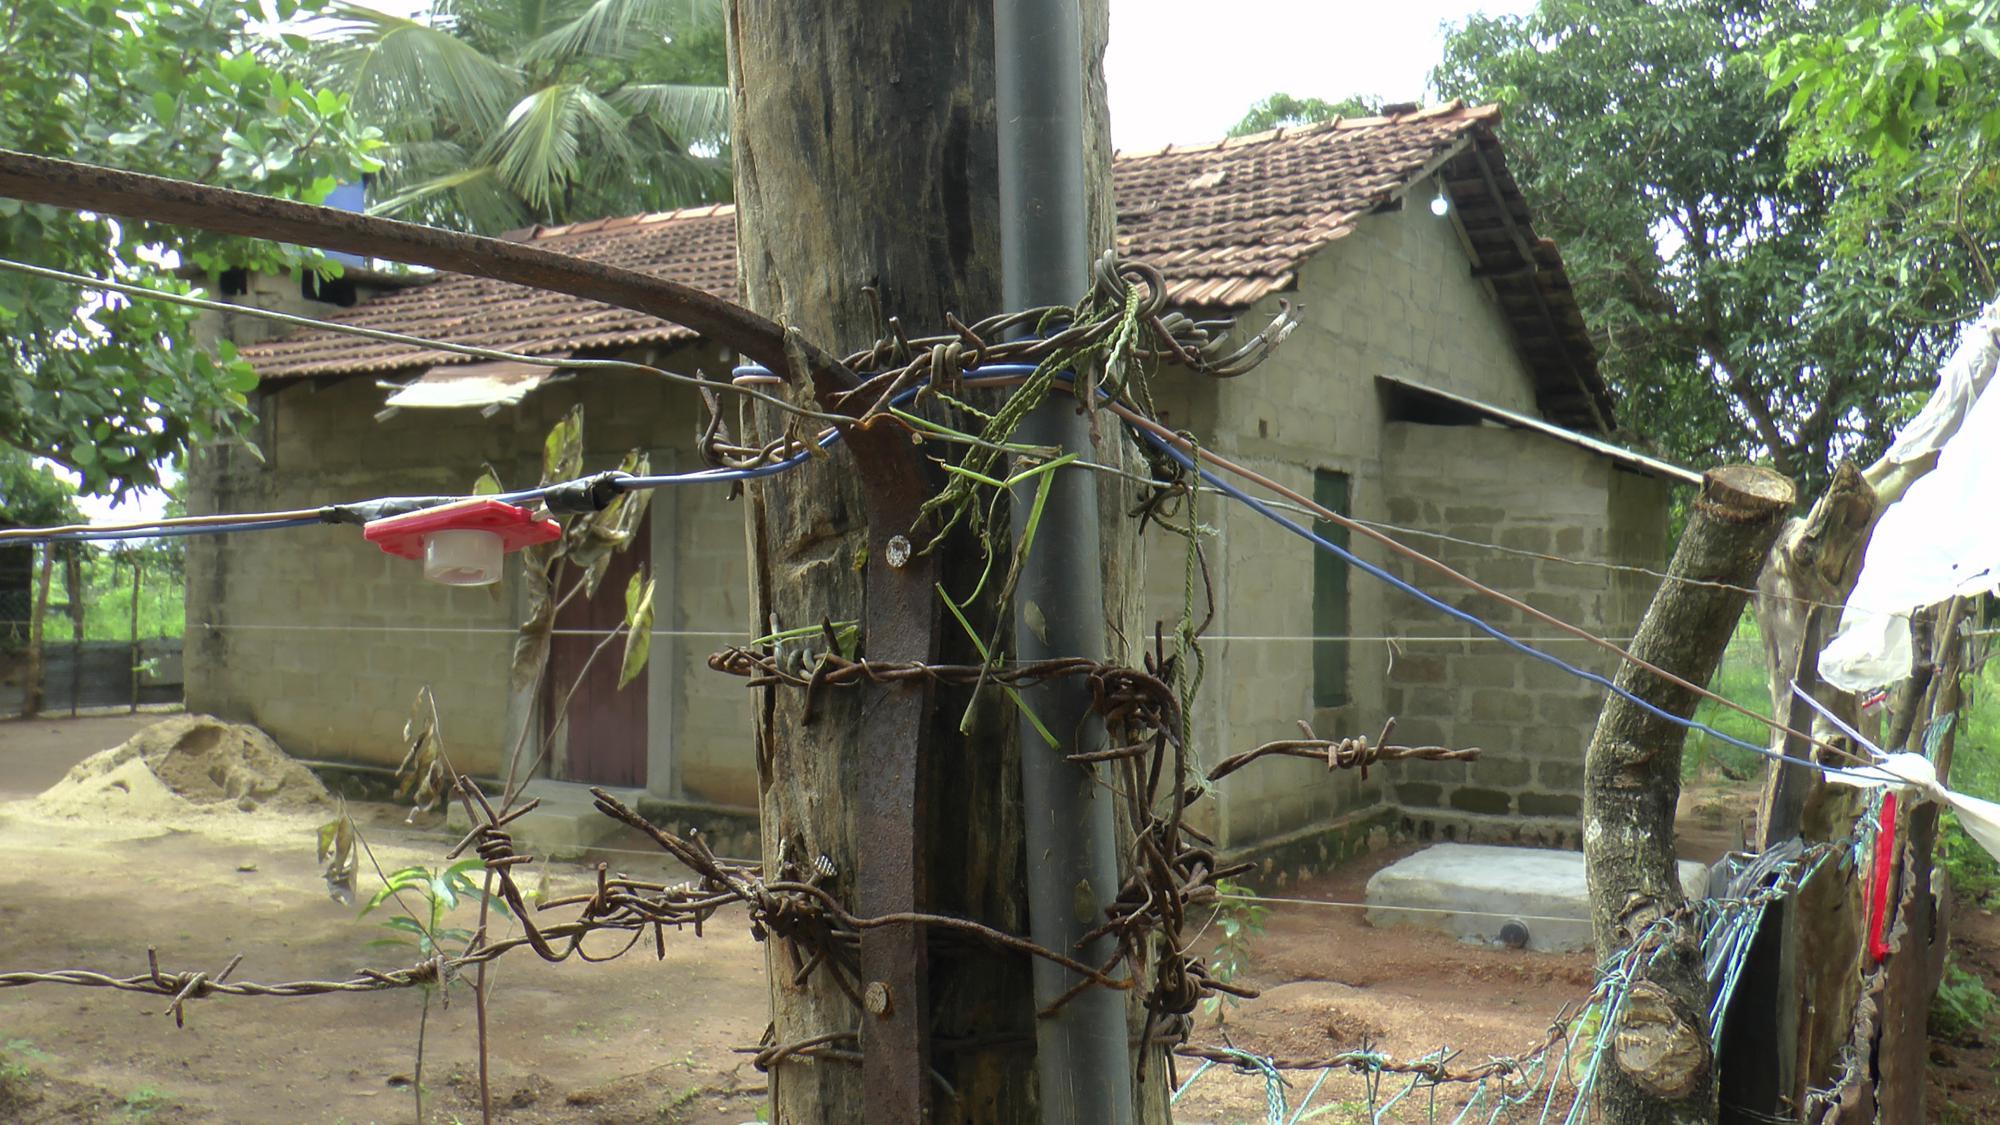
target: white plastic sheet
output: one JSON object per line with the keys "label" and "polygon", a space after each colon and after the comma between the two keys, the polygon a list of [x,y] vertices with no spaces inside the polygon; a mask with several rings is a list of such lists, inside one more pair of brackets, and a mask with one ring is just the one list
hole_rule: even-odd
{"label": "white plastic sheet", "polygon": [[1963,327],[1953,354],[1940,373],[1939,387],[1916,417],[1902,427],[1886,455],[1894,463],[1910,463],[1943,446],[1956,432],[1991,379],[2000,360],[2000,299],[1994,301],[1972,322]]}
{"label": "white plastic sheet", "polygon": [[1960,824],[1977,843],[1996,859],[2000,859],[2000,804],[1950,791],[1938,782],[1935,767],[1924,755],[1916,753],[1899,753],[1888,755],[1868,766],[1855,769],[1829,771],[1831,780],[1860,787],[1890,787],[1913,792],[1956,811]]}
{"label": "white plastic sheet", "polygon": [[1847,692],[1863,691],[1904,679],[1912,670],[1909,612],[1955,597],[2000,589],[2000,521],[1992,517],[1994,501],[2000,494],[2000,394],[1993,391],[1993,375],[2000,362],[2000,300],[1963,331],[1957,349],[1941,374],[1939,387],[1921,413],[1901,430],[1888,458],[1898,463],[1916,460],[1938,450],[1938,464],[1886,510],[1870,538],[1857,584],[1847,602],[1837,634],[1820,654],[1819,669],[1823,680]]}

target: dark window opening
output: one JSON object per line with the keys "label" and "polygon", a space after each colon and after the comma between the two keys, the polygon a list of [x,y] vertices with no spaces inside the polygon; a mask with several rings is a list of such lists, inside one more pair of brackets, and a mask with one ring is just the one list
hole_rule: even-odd
{"label": "dark window opening", "polygon": [[[1314,553],[1312,617],[1315,639],[1312,643],[1313,702],[1316,707],[1338,707],[1351,701],[1349,678],[1349,567],[1344,561],[1321,549]],[[1330,470],[1314,470],[1313,499],[1322,506],[1343,516],[1350,515],[1349,476]],[[1313,530],[1321,537],[1345,549],[1349,545],[1349,531],[1334,522],[1316,521]]]}
{"label": "dark window opening", "polygon": [[358,302],[358,292],[354,282],[347,278],[322,279],[318,274],[307,270],[301,277],[301,296],[305,299],[345,307],[352,307]]}
{"label": "dark window opening", "polygon": [[1480,425],[1487,421],[1486,416],[1468,406],[1412,389],[1385,382],[1382,386],[1386,421],[1446,426]]}
{"label": "dark window opening", "polygon": [[218,282],[222,297],[238,296],[247,292],[249,285],[249,275],[247,270],[242,268],[231,268],[221,271]]}

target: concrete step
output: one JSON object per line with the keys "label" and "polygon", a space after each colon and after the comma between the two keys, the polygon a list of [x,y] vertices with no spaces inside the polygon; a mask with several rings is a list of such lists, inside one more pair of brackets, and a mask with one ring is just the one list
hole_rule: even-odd
{"label": "concrete step", "polygon": [[[506,825],[517,850],[543,859],[576,859],[593,846],[608,842],[622,835],[626,828],[597,810],[587,784],[536,778],[524,787],[521,800],[540,799],[538,807]],[[451,832],[464,833],[470,828],[461,802],[452,801],[446,823]],[[640,789],[604,788],[629,806],[635,807],[645,791]]]}
{"label": "concrete step", "polygon": [[[1447,843],[1435,845],[1381,869],[1367,883],[1368,920],[1377,927],[1404,925],[1443,931],[1469,942],[1516,946],[1538,951],[1563,952],[1591,948],[1590,905],[1583,854],[1575,851]],[[1680,862],[1682,889],[1692,898],[1706,897],[1708,868],[1694,861]]]}

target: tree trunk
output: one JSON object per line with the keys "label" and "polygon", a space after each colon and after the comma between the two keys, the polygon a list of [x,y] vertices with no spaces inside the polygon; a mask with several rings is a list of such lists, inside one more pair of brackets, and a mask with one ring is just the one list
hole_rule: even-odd
{"label": "tree trunk", "polygon": [[45,543],[41,548],[42,556],[35,599],[31,609],[22,712],[22,718],[32,718],[39,714],[45,700],[45,621],[52,579],[54,545]]}
{"label": "tree trunk", "polygon": [[[1597,953],[1602,962],[1630,946],[1651,923],[1684,905],[1673,841],[1685,729],[1614,695],[1604,705],[1586,758],[1584,836]],[[1736,465],[1709,472],[1663,584],[1649,608],[1631,650],[1634,655],[1697,684],[1709,680],[1740,618],[1748,595],[1726,587],[1673,580],[1679,578],[1742,586],[1754,580],[1794,501],[1792,483],[1768,470]],[[1612,1066],[1604,1068],[1602,1103],[1611,1121],[1626,1125],[1714,1122],[1716,1115],[1714,1063],[1706,1019],[1707,1000],[1698,947],[1684,928],[1632,984],[1615,1030]],[[1616,672],[1617,685],[1667,712],[1685,717],[1694,713],[1695,694],[1626,663]]]}
{"label": "tree trunk", "polygon": [[65,577],[68,590],[68,612],[71,622],[72,641],[70,687],[70,716],[75,717],[79,712],[82,682],[85,600],[84,582],[81,550],[71,554],[65,560]]}
{"label": "tree trunk", "polygon": [[[947,312],[970,319],[999,310],[998,181],[992,7],[982,3],[823,5],[797,0],[731,0],[729,22],[740,280],[748,304],[839,354],[867,348],[895,317],[910,336],[942,330]],[[759,688],[757,734],[765,871],[821,863],[822,885],[856,913],[873,913],[901,892],[920,910],[975,919],[1012,935],[1028,932],[1016,714],[1004,695],[938,687],[920,700],[906,687],[818,692],[809,718],[803,691]],[[902,964],[880,958],[901,927],[882,927],[864,936],[858,967],[870,1005],[866,1015],[823,968],[800,981],[797,952],[774,940],[768,946],[774,1043],[860,1031],[861,1053],[911,1045],[931,1104],[916,1120],[1021,1123],[1039,1120],[1032,993],[1027,959],[979,944],[927,940]],[[899,502],[875,475],[898,454],[853,440],[789,473],[751,484],[747,492],[755,632],[861,619],[864,655],[976,664],[972,646],[919,570],[959,593],[972,588],[981,559],[964,538],[891,571],[870,522]],[[878,1072],[847,1054],[787,1057],[772,1066],[772,1121],[791,1125],[904,1121],[903,1107],[870,1100]],[[1109,245],[1109,158],[1098,64],[1106,27],[1104,0],[1085,2],[1087,136],[1096,246]],[[1116,519],[1105,529],[1107,569],[1126,557],[1131,531]],[[909,776],[883,776],[880,758],[919,746]],[[877,742],[886,713],[914,706],[908,730]],[[751,413],[758,433],[778,433],[786,421],[763,406]],[[905,436],[895,438],[909,464],[924,469]],[[1107,590],[1106,606],[1126,605],[1124,592]],[[973,623],[991,629],[991,605]],[[988,531],[1004,552],[1006,531]]]}

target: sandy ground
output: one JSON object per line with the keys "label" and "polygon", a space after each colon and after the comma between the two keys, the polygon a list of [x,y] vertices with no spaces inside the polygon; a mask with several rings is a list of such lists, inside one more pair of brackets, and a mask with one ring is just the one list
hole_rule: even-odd
{"label": "sandy ground", "polygon": [[34,796],[58,781],[75,763],[88,754],[121,743],[133,733],[162,719],[162,714],[143,712],[136,714],[78,718],[46,718],[0,721],[0,802]]}
{"label": "sandy ground", "polygon": [[[384,935],[378,914],[364,919],[328,898],[313,854],[313,818],[225,811],[170,826],[49,821],[18,801],[0,808],[0,965],[10,970],[89,967],[120,976],[143,972],[149,943],[166,969],[219,969],[238,951],[248,954],[235,980],[341,979],[361,966],[390,967],[411,958],[365,944]],[[176,1030],[157,997],[40,984],[0,993],[0,1121],[19,1122],[373,1123],[412,1120],[410,1083],[421,1002],[415,992],[291,999],[217,998],[190,1005],[188,1027]],[[606,965],[548,964],[531,957],[511,958],[497,966],[493,1022],[495,1089],[506,1122],[672,1122],[725,1125],[754,1120],[764,1080],[732,1047],[756,1043],[766,1022],[762,953],[739,918],[723,915],[703,939],[670,940],[665,962],[637,956]],[[121,741],[135,725],[121,718],[0,726],[0,791],[15,796],[56,778],[76,759]],[[474,1008],[463,990],[449,1007],[431,1010],[426,1057],[427,1122],[473,1121]],[[385,868],[436,862],[446,848],[438,837],[401,828],[396,809],[362,810],[376,855]],[[655,878],[683,875],[649,856],[619,856],[626,869]],[[585,885],[585,869],[563,864],[553,872],[554,892]],[[466,906],[453,922],[470,927],[474,911]]]}
{"label": "sandy ground", "polygon": [[[385,931],[328,898],[312,851],[312,818],[221,810],[168,825],[48,821],[17,799],[0,806],[0,970],[89,967],[120,975],[142,972],[149,943],[168,969],[216,969],[243,951],[237,980],[328,979],[408,961],[398,951],[367,947]],[[0,1122],[408,1123],[420,996],[410,993],[287,999],[214,998],[190,1006],[188,1027],[176,1030],[160,998],[43,984],[0,992]],[[699,939],[670,940],[665,962],[639,955],[608,964],[547,964],[523,954],[497,966],[492,1052],[500,1121],[735,1125],[756,1120],[765,1081],[734,1048],[755,1044],[767,1022],[762,950],[727,912]],[[1542,1040],[1553,1017],[1589,991],[1589,958],[1476,948],[1416,929],[1371,929],[1356,909],[1275,905],[1241,981],[1264,992],[1206,1022],[1193,1039],[1287,1056],[1319,1056],[1364,1046],[1405,1058],[1451,1045],[1461,1066],[1523,1051]],[[27,796],[58,779],[77,759],[119,742],[152,716],[0,724],[0,802]],[[426,1124],[477,1121],[473,1010],[468,991],[429,1015]],[[1264,1081],[1215,1068],[1194,1083],[1176,1109],[1182,1125],[1263,1121]],[[358,810],[383,867],[437,862],[448,846],[441,834],[402,826],[399,809]],[[1688,845],[1698,859],[1732,844],[1742,797],[1697,788],[1684,809]],[[1358,901],[1369,874],[1407,848],[1287,889],[1286,897]],[[1369,1120],[1367,1085],[1343,1074],[1315,1094],[1323,1125]],[[683,874],[648,853],[606,856],[631,873],[670,880]],[[1963,1082],[1991,1084],[1992,1048],[1961,1045]],[[2000,926],[1988,921],[1976,963],[2000,981]],[[1384,1122],[1430,1121],[1428,1094],[1404,1101]],[[587,883],[586,867],[553,865],[555,893]],[[1435,1105],[1447,1121],[1464,1094],[1445,1089]],[[1294,1077],[1287,1095],[1295,1107],[1312,1079]],[[1401,1087],[1385,1080],[1376,1093],[1384,1101]],[[364,867],[363,894],[380,882]]]}

